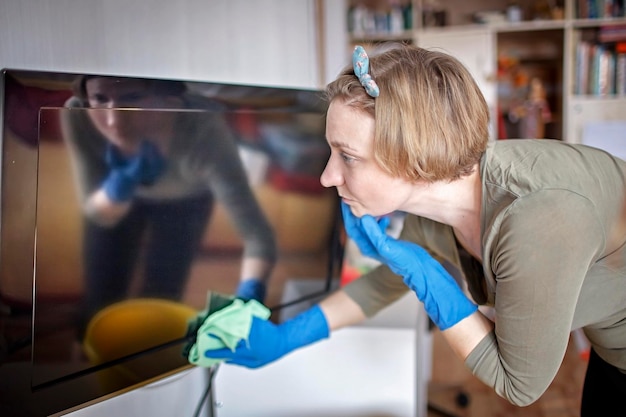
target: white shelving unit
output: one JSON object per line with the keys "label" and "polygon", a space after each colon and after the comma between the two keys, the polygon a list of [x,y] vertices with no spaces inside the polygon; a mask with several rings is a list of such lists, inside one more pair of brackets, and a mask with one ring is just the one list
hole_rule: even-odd
{"label": "white shelving unit", "polygon": [[[505,88],[499,66],[507,53],[517,55],[523,65],[543,71],[542,75],[547,76],[548,90],[554,122],[546,132],[547,136],[573,143],[580,143],[585,124],[606,121],[626,121],[626,95],[609,94],[599,95],[576,95],[575,86],[577,46],[582,39],[592,39],[602,26],[626,26],[626,15],[623,10],[617,13],[617,17],[583,18],[578,9],[580,0],[567,0],[548,2],[521,0],[516,2],[522,10],[522,20],[515,23],[506,19],[506,3],[494,0],[348,0],[348,15],[358,5],[380,14],[390,10],[393,3],[410,9],[411,26],[399,33],[375,32],[348,33],[349,47],[358,43],[368,45],[391,41],[410,42],[426,48],[439,48],[456,56],[468,67],[480,86],[492,111],[491,137],[497,139],[502,128],[498,124],[500,113],[507,106],[502,94]],[[421,16],[434,10],[445,11],[446,26],[434,26]],[[482,11],[489,23],[474,23],[472,18]],[[540,4],[560,4],[559,8],[537,9]]]}

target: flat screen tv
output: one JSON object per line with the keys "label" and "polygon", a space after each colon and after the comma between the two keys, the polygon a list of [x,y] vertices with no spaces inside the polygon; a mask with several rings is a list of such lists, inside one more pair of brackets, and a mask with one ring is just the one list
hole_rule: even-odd
{"label": "flat screen tv", "polygon": [[[242,270],[264,259],[274,259],[265,298],[276,322],[282,309],[317,299],[331,290],[340,271],[342,254],[337,195],[318,183],[329,153],[324,137],[325,107],[318,91],[270,87],[18,70],[2,70],[2,125],[0,233],[0,416],[46,416],[131,389],[190,366],[181,353],[187,343],[187,322],[212,299],[231,296],[236,292]],[[290,280],[313,282],[305,293],[283,291]],[[89,80],[105,80],[106,89],[84,89]],[[116,204],[98,206],[96,193],[103,193]]]}

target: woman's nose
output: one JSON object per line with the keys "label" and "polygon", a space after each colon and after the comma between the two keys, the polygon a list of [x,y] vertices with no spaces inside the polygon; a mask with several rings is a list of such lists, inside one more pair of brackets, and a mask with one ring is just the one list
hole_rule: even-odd
{"label": "woman's nose", "polygon": [[106,125],[110,127],[115,126],[119,123],[121,115],[122,110],[118,110],[120,108],[112,104],[107,106],[106,107],[103,111],[105,112],[105,119]]}
{"label": "woman's nose", "polygon": [[334,160],[332,153],[321,175],[320,179],[320,183],[326,188],[335,187],[342,185],[343,179],[341,172]]}

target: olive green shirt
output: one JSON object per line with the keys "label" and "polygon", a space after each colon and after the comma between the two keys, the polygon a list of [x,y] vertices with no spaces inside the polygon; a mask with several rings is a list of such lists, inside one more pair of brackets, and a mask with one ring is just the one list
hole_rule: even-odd
{"label": "olive green shirt", "polygon": [[[492,142],[481,159],[482,203],[481,217],[482,265],[458,247],[451,227],[428,219],[408,215],[400,238],[418,243],[431,252],[435,258],[453,265],[461,274],[473,299],[478,303],[495,307],[495,330],[481,341],[466,359],[466,364],[475,375],[502,396],[517,405],[528,405],[540,397],[556,375],[566,351],[571,330],[583,328],[595,351],[607,362],[626,373],[626,163],[600,150],[551,140],[509,140]],[[382,266],[345,287],[346,293],[361,306],[366,315],[372,315],[407,291],[401,279]]]}

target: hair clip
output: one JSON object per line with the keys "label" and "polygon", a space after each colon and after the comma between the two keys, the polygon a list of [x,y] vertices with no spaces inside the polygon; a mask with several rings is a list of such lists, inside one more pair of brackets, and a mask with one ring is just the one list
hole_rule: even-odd
{"label": "hair clip", "polygon": [[379,96],[379,88],[378,86],[369,73],[369,58],[365,50],[362,46],[356,46],[353,53],[352,59],[354,72],[362,86],[364,87],[368,95],[375,98]]}

